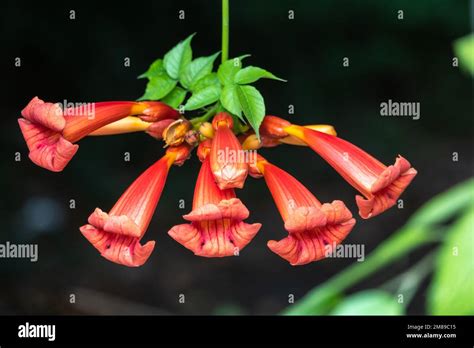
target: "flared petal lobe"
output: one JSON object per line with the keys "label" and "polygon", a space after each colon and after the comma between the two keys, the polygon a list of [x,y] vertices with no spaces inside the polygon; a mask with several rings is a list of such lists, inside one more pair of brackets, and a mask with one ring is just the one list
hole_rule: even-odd
{"label": "flared petal lobe", "polygon": [[132,267],[141,266],[146,262],[153,250],[155,242],[151,240],[142,246],[140,242],[148,227],[161,195],[171,165],[176,157],[167,154],[150,167],[134,181],[122,195],[108,214],[97,208],[90,216],[88,220],[89,224],[80,227],[82,233],[104,258],[116,263]]}
{"label": "flared petal lobe", "polygon": [[78,146],[65,139],[61,134],[66,124],[61,108],[58,104],[46,103],[37,97],[34,97],[22,111],[23,118],[18,119],[20,128],[29,150],[29,158],[37,165],[55,172],[61,172],[78,150]]}
{"label": "flared petal lobe", "polygon": [[289,232],[289,236],[279,241],[270,240],[267,244],[271,250],[294,265],[302,265],[325,258],[331,251],[333,246],[340,244],[345,238],[355,225],[355,220],[342,201],[335,200],[331,203],[321,204],[311,192],[292,176],[281,169],[260,158],[258,167],[263,175],[285,224],[285,228]]}
{"label": "flared petal lobe", "polygon": [[54,172],[59,172],[63,170],[77,151],[79,146],[71,143],[65,139],[58,133],[48,129],[40,125],[35,124],[25,119],[18,119],[19,125],[29,150],[29,157],[34,164]]}
{"label": "flared petal lobe", "polygon": [[298,126],[293,125],[284,129],[290,134],[305,142],[334,168],[344,179],[361,193],[365,198],[357,195],[356,200],[360,216],[365,219],[376,216],[396,204],[398,198],[418,173],[405,158],[399,156],[396,160],[395,164],[388,167],[358,147],[338,137]]}
{"label": "flared petal lobe", "polygon": [[301,224],[300,228],[293,228],[293,231],[287,237],[277,241],[272,240],[267,243],[268,247],[274,252],[294,265],[303,265],[308,263],[326,258],[332,251],[334,246],[339,244],[343,241],[353,228],[356,222],[352,215],[342,201],[335,200],[331,203],[324,203],[317,214],[316,212],[317,219],[314,219],[311,229],[305,223]]}
{"label": "flared petal lobe", "polygon": [[137,267],[143,265],[148,259],[154,249],[155,241],[150,241],[143,245],[141,245],[139,239],[136,237],[122,234],[110,229],[107,232],[102,225],[95,226],[91,224],[88,224],[81,227],[80,230],[84,236],[100,253],[103,257],[112,262],[131,267]]}
{"label": "flared petal lobe", "polygon": [[235,135],[232,130],[233,124],[232,118],[227,113],[219,113],[214,118],[212,123],[215,130],[210,156],[211,168],[218,186],[222,189],[239,188],[243,188],[248,172],[248,164],[246,158],[243,154],[242,146]]}
{"label": "flared petal lobe", "polygon": [[51,130],[59,132],[63,130],[66,124],[63,114],[62,110],[59,104],[47,103],[35,96],[22,111],[21,113],[23,117],[33,123],[35,123]]}
{"label": "flared petal lobe", "polygon": [[195,188],[192,211],[183,217],[192,223],[174,226],[168,233],[175,240],[199,256],[208,257],[221,257],[237,255],[253,238],[261,227],[260,223],[248,224],[242,221],[249,216],[249,212],[242,202],[236,197],[233,189],[221,190],[215,182],[210,165],[209,156],[204,159]]}
{"label": "flared petal lobe", "polygon": [[391,165],[385,168],[372,185],[370,192],[365,198],[359,195],[356,196],[356,202],[359,208],[359,213],[362,218],[368,219],[381,213],[395,205],[398,199],[403,192],[409,185],[416,175],[418,173],[405,158],[398,156],[394,165]]}

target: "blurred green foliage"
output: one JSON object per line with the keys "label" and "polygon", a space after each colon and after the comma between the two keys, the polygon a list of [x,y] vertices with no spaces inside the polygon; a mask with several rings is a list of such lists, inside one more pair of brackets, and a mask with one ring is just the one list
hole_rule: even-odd
{"label": "blurred green foliage", "polygon": [[458,39],[454,44],[454,50],[460,61],[460,66],[468,72],[474,75],[474,34],[469,35]]}
{"label": "blurred green foliage", "polygon": [[[426,262],[422,261],[405,273],[415,279],[410,281],[411,285],[406,291],[409,295],[407,299],[397,302],[397,296],[380,290],[371,290],[360,292],[345,298],[342,296],[345,291],[359,282],[417,248],[428,243],[442,242],[434,262],[430,262],[431,268],[435,268],[435,275],[431,284],[427,307],[430,314],[474,314],[474,246],[472,233],[474,228],[474,179],[470,179],[433,198],[415,212],[405,225],[379,246],[361,263],[355,263],[321,285],[312,290],[300,301],[286,309],[282,314],[305,315],[338,314],[402,314],[409,301],[426,274],[419,270],[420,265],[424,266]],[[445,227],[446,222],[458,217],[454,222]]]}
{"label": "blurred green foliage", "polygon": [[434,277],[430,289],[428,299],[428,309],[431,314],[440,315],[474,315],[474,252],[473,248],[474,244],[473,234],[474,230],[474,207],[472,207],[448,229],[446,239],[440,248],[437,260]]}
{"label": "blurred green foliage", "polygon": [[367,290],[351,295],[346,298],[332,310],[330,314],[335,315],[399,315],[404,314],[404,307],[399,305],[395,300],[393,295],[387,292],[380,290]]}

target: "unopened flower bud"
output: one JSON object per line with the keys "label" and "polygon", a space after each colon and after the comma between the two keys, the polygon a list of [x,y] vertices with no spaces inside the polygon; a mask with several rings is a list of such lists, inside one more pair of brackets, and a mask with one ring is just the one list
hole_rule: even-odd
{"label": "unopened flower bud", "polygon": [[178,146],[171,146],[167,148],[166,154],[174,157],[173,162],[174,165],[180,166],[190,157],[191,153],[192,147],[187,144],[182,144]]}
{"label": "unopened flower bud", "polygon": [[170,124],[163,132],[163,138],[167,146],[176,146],[184,142],[186,133],[190,130],[192,124],[188,121],[183,119],[179,119]]}
{"label": "unopened flower bud", "polygon": [[155,122],[160,120],[169,119],[177,119],[180,115],[178,111],[167,105],[161,102],[147,101],[149,102],[140,102],[145,108],[139,116],[143,121],[150,122]]}
{"label": "unopened flower bud", "polygon": [[249,175],[252,177],[257,179],[263,177],[263,175],[257,165],[258,162],[252,162],[250,163],[249,164]]}
{"label": "unopened flower bud", "polygon": [[176,121],[173,119],[166,119],[160,121],[154,122],[146,129],[146,133],[147,133],[154,138],[159,140],[163,139],[163,133],[166,128],[172,123]]}
{"label": "unopened flower bud", "polygon": [[290,126],[291,123],[281,118],[274,116],[266,115],[260,127],[260,134],[265,135],[270,137],[281,138],[288,136],[288,133],[283,128]]}
{"label": "unopened flower bud", "polygon": [[214,116],[212,123],[214,130],[216,130],[221,126],[225,126],[230,129],[232,129],[234,124],[232,118],[228,113],[224,112],[220,112]]}
{"label": "unopened flower bud", "polygon": [[199,159],[203,162],[209,154],[211,149],[212,143],[212,141],[208,139],[203,141],[199,144],[199,145],[197,149],[197,154]]}
{"label": "unopened flower bud", "polygon": [[255,133],[250,135],[248,135],[242,143],[242,146],[243,150],[254,150],[259,149],[262,145],[262,143],[261,143]]}
{"label": "unopened flower bud", "polygon": [[199,134],[197,131],[193,130],[189,130],[185,135],[185,140],[188,144],[193,146],[197,144],[199,141]]}
{"label": "unopened flower bud", "polygon": [[199,131],[204,137],[209,138],[213,138],[214,136],[214,130],[211,123],[207,122],[203,122],[199,128]]}

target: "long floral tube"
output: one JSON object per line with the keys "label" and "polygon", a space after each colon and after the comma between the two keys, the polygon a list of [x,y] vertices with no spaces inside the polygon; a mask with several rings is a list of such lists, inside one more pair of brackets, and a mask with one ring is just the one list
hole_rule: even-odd
{"label": "long floral tube", "polygon": [[152,123],[144,121],[138,117],[133,116],[129,116],[119,120],[106,125],[88,134],[88,136],[96,136],[113,135],[117,135],[126,133],[139,132],[145,131],[150,127]]}

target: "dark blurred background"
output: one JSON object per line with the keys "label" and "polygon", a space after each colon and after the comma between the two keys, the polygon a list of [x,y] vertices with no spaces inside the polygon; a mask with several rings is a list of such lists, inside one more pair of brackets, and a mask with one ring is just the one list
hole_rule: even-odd
{"label": "dark blurred background", "polygon": [[[96,206],[108,211],[127,186],[163,153],[162,144],[143,134],[84,139],[76,156],[60,175],[32,165],[17,123],[22,108],[36,95],[47,101],[77,101],[132,100],[142,96],[146,81],[135,79],[150,63],[192,32],[198,32],[193,41],[194,56],[207,55],[220,50],[220,1],[133,1],[128,2],[66,1],[49,5],[43,2],[8,1],[1,3],[1,98],[2,186],[0,242],[39,243],[39,261],[33,264],[26,260],[0,259],[0,314],[114,314],[147,313],[204,314],[217,313],[274,314],[287,306],[289,293],[299,297],[356,260],[350,259],[330,259],[295,268],[266,248],[266,241],[287,235],[264,181],[248,180],[245,189],[237,193],[252,213],[247,222],[262,222],[264,227],[238,258],[208,259],[197,257],[166,235],[170,227],[183,222],[181,216],[190,210],[194,185],[199,166],[196,157],[172,171],[156,213],[144,240],[157,240],[155,251],[144,266],[134,270],[105,261],[78,231]],[[412,212],[437,193],[473,175],[472,142],[472,80],[458,68],[452,66],[454,40],[470,32],[469,2],[444,0],[368,1],[331,0],[323,1],[274,1],[232,0],[231,9],[230,56],[251,53],[246,63],[266,68],[289,82],[263,81],[257,83],[265,98],[267,113],[286,117],[297,123],[332,123],[340,134],[389,165],[399,153],[406,157],[420,173],[403,196],[404,209],[393,208],[379,217],[366,221],[360,220],[345,242],[365,244],[366,255],[405,222]],[[354,190],[310,149],[285,146],[264,150],[264,155],[300,179],[323,202],[341,198],[355,214]],[[389,100],[421,103],[421,119],[380,117],[380,103]],[[353,291],[379,285],[412,264],[418,257],[416,253],[359,285]],[[407,311],[411,314],[423,314],[424,292],[420,291]],[[350,67],[342,67],[343,56],[350,59]],[[124,151],[131,153],[131,162],[123,161]],[[179,210],[178,200],[185,199],[187,207]],[[69,20],[69,10],[76,11],[76,20]],[[21,67],[14,67],[15,57],[21,57]],[[288,105],[294,105],[295,115],[288,115]],[[185,10],[185,20],[178,19],[178,11]],[[76,200],[76,209],[69,209],[69,200]],[[23,160],[15,162],[15,152],[20,152]],[[453,152],[459,153],[459,161],[452,162]],[[289,11],[294,10],[295,20],[288,20]],[[404,20],[397,19],[398,10],[403,10]],[[130,57],[131,67],[124,67],[125,58]],[[70,304],[70,294],[76,294],[76,303]],[[179,294],[185,294],[185,304],[179,303]]]}

